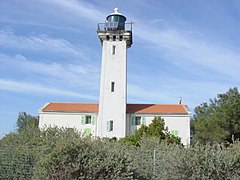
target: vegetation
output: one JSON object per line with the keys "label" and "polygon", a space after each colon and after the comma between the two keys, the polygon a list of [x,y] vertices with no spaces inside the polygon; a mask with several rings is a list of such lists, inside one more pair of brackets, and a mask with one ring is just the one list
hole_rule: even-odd
{"label": "vegetation", "polygon": [[181,140],[180,138],[170,134],[165,126],[164,119],[160,117],[155,117],[152,122],[149,126],[143,125],[138,129],[134,135],[126,137],[121,139],[120,142],[124,142],[129,143],[133,145],[138,146],[140,145],[140,142],[143,137],[148,137],[146,138],[155,137],[158,141],[158,143],[165,142],[163,143],[170,144],[180,144]]}
{"label": "vegetation", "polygon": [[203,103],[202,105],[195,108],[195,114],[193,119],[194,141],[199,142],[204,144],[218,142],[216,143],[227,142],[232,142],[235,140],[240,138],[240,94],[237,88],[230,88],[228,92],[222,94],[218,94],[216,98],[210,99],[210,103]]}
{"label": "vegetation", "polygon": [[[124,179],[164,179],[240,179],[240,142],[235,142],[229,146],[221,145],[195,145],[191,148],[187,148],[174,144],[168,145],[165,143],[159,143],[159,139],[154,137],[145,137],[139,141],[139,146],[134,146],[105,139],[82,138],[78,133],[70,129],[61,129],[53,128],[41,133],[31,127],[20,132],[12,133],[3,139],[0,146],[0,179]],[[30,131],[34,136],[29,136]]]}
{"label": "vegetation", "polygon": [[39,122],[38,117],[33,116],[26,113],[27,112],[22,112],[20,113],[19,114],[17,120],[17,130],[20,131],[27,126],[31,126],[38,127]]}

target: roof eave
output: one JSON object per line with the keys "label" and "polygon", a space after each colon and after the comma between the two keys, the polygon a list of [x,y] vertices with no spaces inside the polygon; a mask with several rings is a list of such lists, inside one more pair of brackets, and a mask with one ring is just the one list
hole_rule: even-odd
{"label": "roof eave", "polygon": [[99,113],[96,111],[66,111],[54,110],[50,111],[52,110],[48,110],[46,111],[42,111],[42,113],[55,113],[53,112],[57,113],[55,112],[62,113]]}
{"label": "roof eave", "polygon": [[166,113],[152,112],[126,112],[129,114],[143,114],[150,115],[148,114],[161,115],[190,115],[186,112],[187,113]]}

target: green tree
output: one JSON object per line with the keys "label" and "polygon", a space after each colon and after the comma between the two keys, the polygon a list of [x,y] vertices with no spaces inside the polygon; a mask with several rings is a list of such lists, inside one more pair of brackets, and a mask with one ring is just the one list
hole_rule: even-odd
{"label": "green tree", "polygon": [[204,103],[194,109],[195,113],[193,117],[193,126],[195,133],[193,138],[195,142],[205,143],[222,142],[226,141],[231,142],[236,139],[240,138],[240,94],[237,88],[230,88],[228,92],[222,94],[218,94],[216,98],[210,99],[210,103]]}
{"label": "green tree", "polygon": [[155,137],[158,139],[159,143],[162,142],[166,142],[167,144],[171,144],[175,143],[176,144],[180,144],[180,138],[170,134],[165,126],[164,119],[160,117],[155,117],[152,121],[152,122],[149,126],[143,125],[138,129],[134,135],[123,138],[119,141],[124,142],[126,142],[136,146],[138,146],[141,139],[144,137],[148,138]]}
{"label": "green tree", "polygon": [[25,127],[27,126],[38,127],[39,122],[38,117],[33,116],[26,113],[27,112],[22,112],[20,113],[19,114],[17,120],[17,130],[20,131]]}
{"label": "green tree", "polygon": [[0,141],[0,179],[29,179],[33,176],[33,172],[35,164],[37,154],[39,146],[41,143],[41,136],[40,132],[38,128],[38,121],[37,117],[32,116],[25,113],[19,113],[17,121],[17,132],[12,132],[4,136]]}

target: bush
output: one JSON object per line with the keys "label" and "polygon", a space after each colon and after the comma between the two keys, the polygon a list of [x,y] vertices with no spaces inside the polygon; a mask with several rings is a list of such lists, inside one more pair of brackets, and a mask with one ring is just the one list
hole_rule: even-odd
{"label": "bush", "polygon": [[131,164],[132,161],[130,156],[126,152],[127,147],[120,144],[116,142],[111,142],[107,139],[103,139],[83,138],[76,132],[70,130],[48,129],[44,134],[42,143],[41,147],[42,151],[38,154],[37,161],[34,174],[34,179],[131,179],[135,176],[134,172],[134,168]]}
{"label": "bush", "polygon": [[125,138],[120,139],[120,142],[127,143],[135,146],[139,146],[140,145],[139,143],[141,139],[145,137],[158,139],[159,144],[160,143],[173,144],[181,144],[181,140],[180,138],[170,134],[168,131],[168,128],[165,128],[165,124],[164,119],[158,116],[154,117],[154,118],[149,126],[143,125],[141,125],[141,126],[133,135],[124,137]]}
{"label": "bush", "polygon": [[82,138],[76,131],[69,129],[62,129],[52,128],[42,132],[31,129],[25,129],[20,132],[10,134],[1,140],[0,149],[0,179],[96,179],[141,179],[139,180],[158,179],[164,180],[173,179],[227,179],[240,179],[240,142],[235,142],[227,146],[219,144],[211,145],[202,145],[196,144],[192,147],[188,148],[184,148],[180,145],[173,144],[159,143],[159,138],[153,137],[147,137],[140,139],[139,146],[134,146],[124,143],[107,139],[91,138],[92,137]]}
{"label": "bush", "polygon": [[[228,147],[224,145],[214,144],[216,145],[196,145],[190,148],[184,148],[178,145],[171,145],[161,144],[157,145],[158,141],[155,139],[143,139],[140,146],[137,148],[137,152],[135,155],[134,164],[136,164],[138,171],[142,176],[149,177],[149,179],[177,179],[202,179],[240,179],[240,143],[236,142]],[[155,151],[155,164],[154,161],[154,149]]]}

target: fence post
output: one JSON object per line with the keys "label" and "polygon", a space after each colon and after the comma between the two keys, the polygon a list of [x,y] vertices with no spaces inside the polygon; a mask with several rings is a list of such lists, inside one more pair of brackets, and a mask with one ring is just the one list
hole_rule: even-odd
{"label": "fence post", "polygon": [[153,168],[154,180],[156,176],[155,177],[156,173],[156,151],[154,147],[153,156]]}

